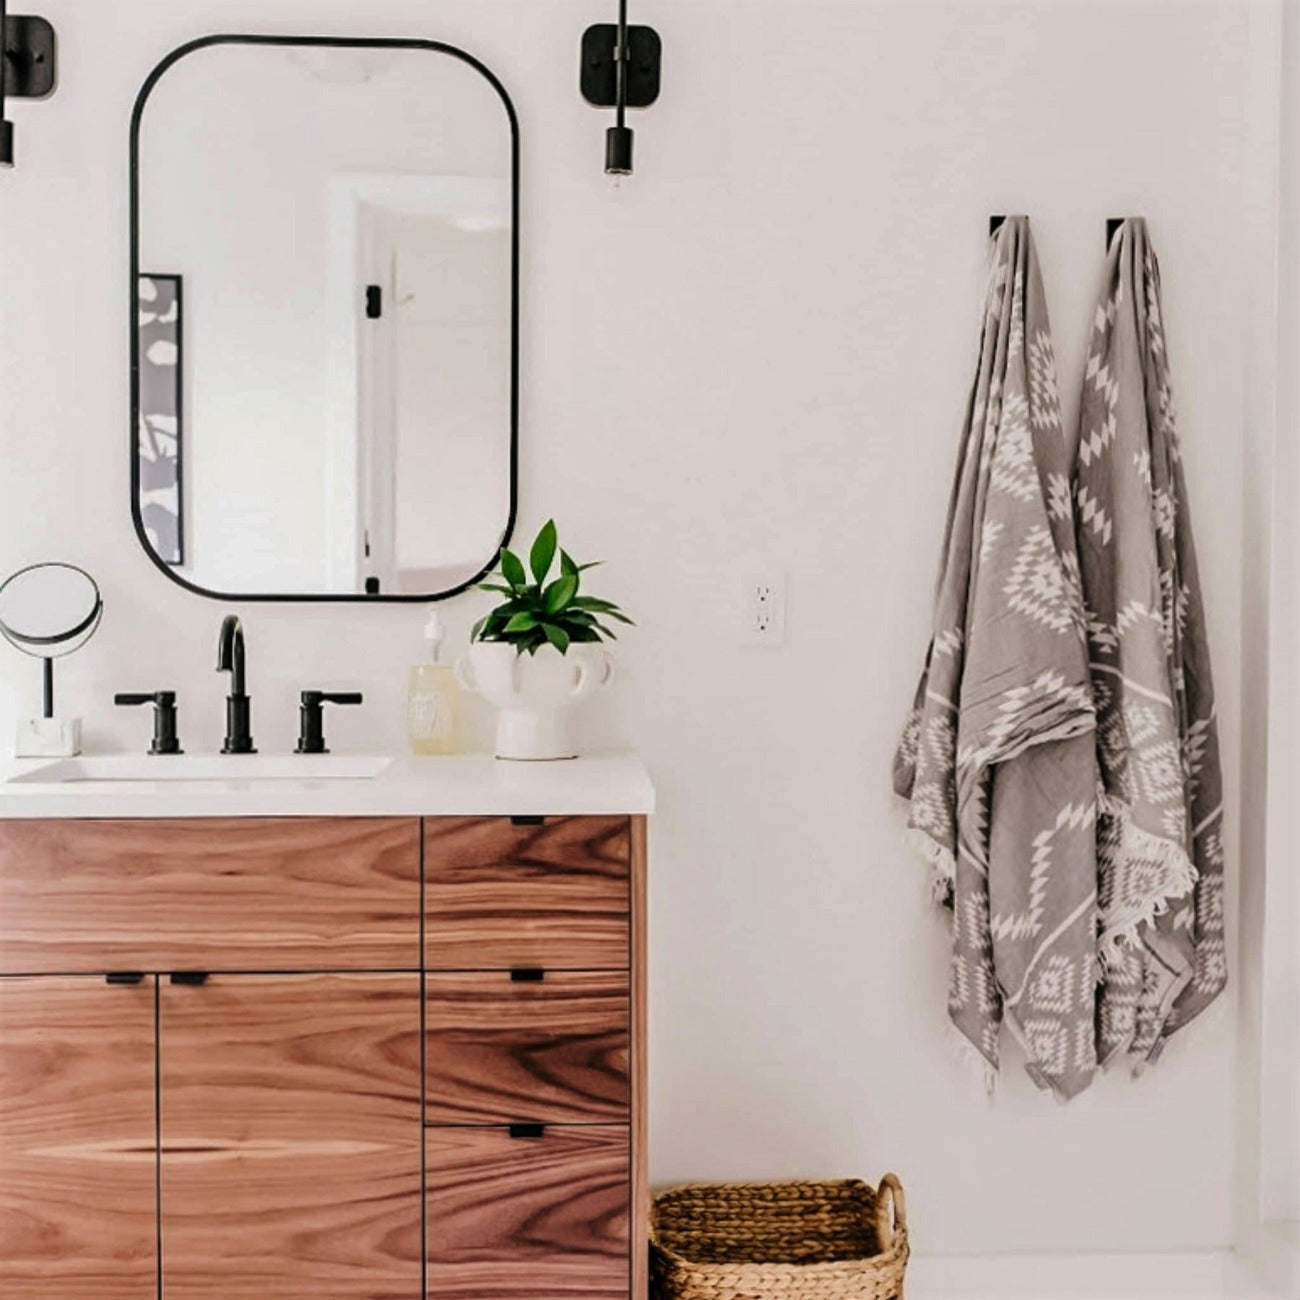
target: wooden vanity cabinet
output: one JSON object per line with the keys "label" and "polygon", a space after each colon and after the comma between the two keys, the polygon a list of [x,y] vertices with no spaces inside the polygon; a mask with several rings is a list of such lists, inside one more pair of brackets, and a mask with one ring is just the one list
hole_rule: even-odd
{"label": "wooden vanity cabinet", "polygon": [[471,1300],[645,1300],[645,819],[641,817],[269,818],[180,821],[0,821],[0,1300]]}

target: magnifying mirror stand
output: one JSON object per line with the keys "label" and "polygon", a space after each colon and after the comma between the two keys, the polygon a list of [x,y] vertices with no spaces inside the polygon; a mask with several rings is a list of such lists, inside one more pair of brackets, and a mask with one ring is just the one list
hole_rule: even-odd
{"label": "magnifying mirror stand", "polygon": [[54,716],[54,659],[43,658],[43,712],[41,717],[19,720],[15,744],[15,756],[19,758],[62,757],[75,757],[81,753],[82,724],[79,718],[59,719]]}
{"label": "magnifying mirror stand", "polygon": [[20,569],[0,583],[0,636],[23,654],[42,661],[42,716],[18,720],[14,751],[17,758],[51,758],[76,756],[81,753],[82,727],[79,718],[61,719],[54,717],[54,660],[80,649],[94,636],[102,618],[104,605],[100,591],[92,576],[76,566],[61,562],[43,562]]}
{"label": "magnifying mirror stand", "polygon": [[81,753],[81,719],[30,718],[19,721],[15,743],[15,757],[20,758],[46,758],[75,757]]}

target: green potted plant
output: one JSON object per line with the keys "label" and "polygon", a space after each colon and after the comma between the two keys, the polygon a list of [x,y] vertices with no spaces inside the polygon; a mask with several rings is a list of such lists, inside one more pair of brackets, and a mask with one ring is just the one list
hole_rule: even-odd
{"label": "green potted plant", "polygon": [[552,519],[541,528],[530,550],[528,567],[508,548],[501,549],[498,571],[480,588],[504,598],[474,626],[469,652],[456,663],[461,686],[482,696],[497,708],[496,756],[504,759],[541,760],[575,757],[571,714],[576,703],[613,680],[613,659],[605,644],[617,637],[610,623],[632,624],[615,603],[583,593],[581,576],[596,564],[579,564],[559,546],[556,525]]}

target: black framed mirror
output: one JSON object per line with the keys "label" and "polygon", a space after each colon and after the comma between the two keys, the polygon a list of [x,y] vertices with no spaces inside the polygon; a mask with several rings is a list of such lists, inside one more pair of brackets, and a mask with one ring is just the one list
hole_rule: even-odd
{"label": "black framed mirror", "polygon": [[491,569],[514,526],[517,491],[518,398],[519,130],[509,95],[489,69],[460,49],[425,40],[215,35],[179,47],[154,68],[137,97],[131,123],[131,509],[137,535],[154,564],[183,587],[221,600],[438,600],[463,591]]}

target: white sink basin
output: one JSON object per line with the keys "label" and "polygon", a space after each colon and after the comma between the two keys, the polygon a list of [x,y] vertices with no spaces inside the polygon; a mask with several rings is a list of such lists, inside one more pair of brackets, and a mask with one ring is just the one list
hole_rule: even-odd
{"label": "white sink basin", "polygon": [[8,779],[10,784],[69,786],[115,786],[127,783],[169,783],[236,785],[278,781],[371,780],[381,775],[393,761],[389,756],[333,755],[254,754],[250,755],[182,755],[174,756],[122,755],[86,757],[56,760]]}

